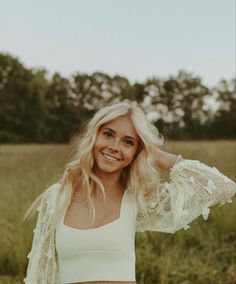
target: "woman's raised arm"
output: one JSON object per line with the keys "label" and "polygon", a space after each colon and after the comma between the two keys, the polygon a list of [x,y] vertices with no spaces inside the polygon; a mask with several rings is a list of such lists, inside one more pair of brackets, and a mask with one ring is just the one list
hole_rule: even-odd
{"label": "woman's raised arm", "polygon": [[144,230],[155,231],[173,233],[183,228],[188,230],[189,226],[188,224],[201,215],[206,220],[209,214],[211,206],[218,204],[222,205],[226,202],[231,202],[231,199],[236,192],[236,187],[235,182],[230,179],[219,171],[217,168],[208,166],[197,160],[182,159],[180,154],[174,164],[169,170],[170,174],[170,182],[166,182],[160,186],[160,192],[147,203],[148,214],[148,218],[140,210],[137,215],[136,231],[146,231]]}

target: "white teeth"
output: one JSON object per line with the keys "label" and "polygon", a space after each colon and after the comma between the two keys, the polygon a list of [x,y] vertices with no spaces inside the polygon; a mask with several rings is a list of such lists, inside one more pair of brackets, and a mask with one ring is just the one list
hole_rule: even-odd
{"label": "white teeth", "polygon": [[114,161],[118,161],[118,159],[114,158],[103,153],[102,153],[104,157],[110,160]]}

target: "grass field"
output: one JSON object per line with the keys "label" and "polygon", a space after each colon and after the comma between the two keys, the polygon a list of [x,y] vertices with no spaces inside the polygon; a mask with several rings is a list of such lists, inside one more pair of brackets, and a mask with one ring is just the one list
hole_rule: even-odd
{"label": "grass field", "polygon": [[[203,284],[207,283],[214,284],[231,284],[236,283],[236,202],[234,197],[233,202],[220,207],[216,206],[212,208],[207,222],[200,217],[190,224],[191,228],[186,231],[182,229],[173,235],[164,233],[148,232],[136,234],[136,276],[138,284]],[[50,185],[59,179],[63,173],[64,167],[71,157],[71,145],[45,145],[31,144],[29,145],[0,145],[0,230],[1,234],[0,241],[0,284],[8,284],[23,283],[28,260],[26,257],[31,247],[33,232],[35,226],[36,216],[28,223],[22,223],[23,214],[34,199]],[[208,165],[217,167],[223,173],[235,181],[236,169],[236,141],[166,141],[164,149],[175,154],[179,154],[188,159],[196,159]],[[162,178],[167,178],[169,173],[161,171]]]}

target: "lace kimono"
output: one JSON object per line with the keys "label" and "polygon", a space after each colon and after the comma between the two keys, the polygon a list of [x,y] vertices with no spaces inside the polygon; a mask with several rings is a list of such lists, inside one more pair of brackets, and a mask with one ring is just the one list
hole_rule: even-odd
{"label": "lace kimono", "polygon": [[[136,224],[136,231],[141,232],[149,230],[161,232],[174,233],[182,228],[189,229],[189,223],[201,215],[206,220],[209,214],[211,206],[218,204],[222,205],[226,202],[232,202],[232,198],[236,191],[236,184],[230,179],[221,173],[214,167],[210,167],[196,160],[183,159],[180,154],[175,164],[170,170],[170,182],[165,182],[162,186],[159,198],[153,198],[148,201],[147,206],[148,218],[141,210],[137,211]],[[51,224],[51,219],[54,212],[57,190],[60,185],[56,183],[47,189],[43,194],[42,202],[38,209],[39,213],[33,239],[31,252],[28,255],[29,261],[25,280],[23,281],[27,284],[61,284],[59,273],[59,268],[55,243],[55,230],[51,232],[50,228]]]}

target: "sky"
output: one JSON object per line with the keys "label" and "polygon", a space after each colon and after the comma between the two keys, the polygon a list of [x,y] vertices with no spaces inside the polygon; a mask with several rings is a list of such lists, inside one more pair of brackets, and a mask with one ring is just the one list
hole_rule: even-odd
{"label": "sky", "polygon": [[111,76],[118,75],[124,76],[132,82],[143,82],[148,78],[158,77],[165,79],[171,75],[176,76],[179,70],[184,70],[202,78],[204,84],[210,87],[216,85],[222,77],[227,80],[235,77],[235,0],[229,0],[122,0],[32,0],[0,0],[0,52],[8,53],[19,58],[26,67],[33,68],[46,68],[50,74],[57,72],[66,77],[72,76],[76,72],[91,74],[95,72],[103,72]]}

